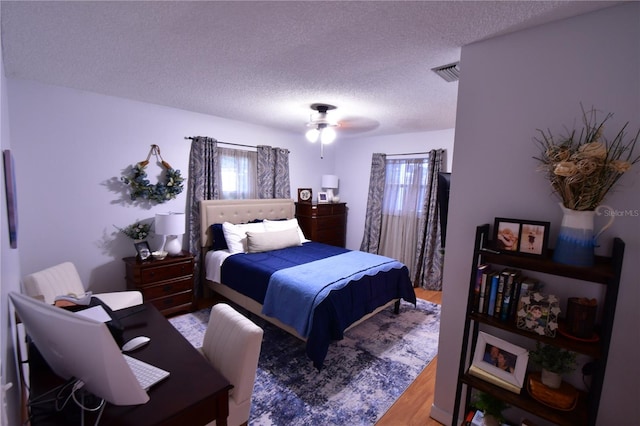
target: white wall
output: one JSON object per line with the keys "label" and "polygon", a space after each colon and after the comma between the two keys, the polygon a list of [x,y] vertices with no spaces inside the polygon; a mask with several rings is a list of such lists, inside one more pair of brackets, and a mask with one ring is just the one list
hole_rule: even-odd
{"label": "white wall", "polygon": [[[604,134],[610,138],[628,120],[633,134],[640,126],[640,4],[634,3],[615,7],[477,43],[463,48],[461,60],[462,73],[460,82],[452,182],[447,240],[447,259],[445,263],[443,302],[435,399],[432,415],[443,423],[451,422],[467,292],[475,228],[479,224],[492,223],[495,216],[551,221],[552,226],[552,246],[560,224],[561,213],[544,177],[536,171],[536,147],[532,140],[537,128],[548,128],[557,133],[581,118],[579,102],[615,114]],[[640,375],[640,356],[638,262],[640,258],[640,216],[622,216],[603,236],[598,253],[609,254],[611,237],[618,236],[626,241],[626,252],[609,359],[597,425],[632,424],[640,416],[638,379]],[[608,196],[605,203],[620,211],[640,209],[640,163],[619,181],[618,190]],[[600,226],[605,219],[599,218],[595,223]]]}
{"label": "white wall", "polygon": [[404,134],[391,136],[369,137],[364,136],[358,139],[342,141],[336,151],[335,164],[335,172],[339,177],[339,193],[341,201],[347,202],[348,211],[347,222],[347,249],[359,249],[363,237],[366,207],[371,166],[371,158],[373,153],[399,154],[406,153],[427,152],[433,149],[445,149],[443,171],[450,171],[453,157],[453,149],[454,129],[447,130]]}
{"label": "white wall", "polygon": [[[20,219],[21,275],[25,275],[65,260],[71,260],[76,264],[83,282],[95,291],[121,289],[125,287],[123,257],[135,254],[132,241],[117,232],[113,225],[123,227],[136,221],[153,217],[156,212],[185,211],[187,188],[176,199],[162,204],[142,207],[132,205],[119,180],[123,169],[147,158],[151,143],[159,145],[163,158],[187,178],[190,143],[184,136],[210,136],[222,141],[254,145],[261,144],[284,147],[290,150],[292,196],[297,197],[297,187],[308,186],[319,192],[321,175],[332,171],[333,151],[330,146],[321,161],[315,147],[305,141],[302,128],[299,135],[286,134],[261,127],[191,112],[91,93],[19,80],[8,80],[12,143],[16,161],[18,204]],[[156,176],[161,170],[151,162],[148,167],[149,177]]]}

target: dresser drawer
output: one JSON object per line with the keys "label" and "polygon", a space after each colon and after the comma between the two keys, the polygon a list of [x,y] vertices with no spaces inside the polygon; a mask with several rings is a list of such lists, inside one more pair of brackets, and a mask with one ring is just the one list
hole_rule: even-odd
{"label": "dresser drawer", "polygon": [[168,296],[186,291],[191,291],[193,287],[193,279],[190,277],[186,279],[167,281],[142,288],[141,291],[142,291],[144,300],[149,300]]}
{"label": "dresser drawer", "polygon": [[151,303],[163,313],[169,309],[177,307],[184,305],[188,305],[190,306],[193,302],[193,294],[191,290],[186,292],[180,293],[160,298],[148,300]]}
{"label": "dresser drawer", "polygon": [[330,216],[328,217],[324,217],[317,220],[316,226],[316,230],[320,233],[324,231],[330,230],[331,231],[338,230],[343,233],[344,229],[345,216]]}
{"label": "dresser drawer", "polygon": [[161,267],[155,267],[145,268],[141,270],[139,284],[157,283],[159,281],[167,280],[172,278],[176,278],[193,274],[193,263],[189,261],[183,262],[169,265],[165,265]]}

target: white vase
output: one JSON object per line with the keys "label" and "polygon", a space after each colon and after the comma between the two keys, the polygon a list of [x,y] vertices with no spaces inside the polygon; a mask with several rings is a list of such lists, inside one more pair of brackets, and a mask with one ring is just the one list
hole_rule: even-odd
{"label": "white vase", "polygon": [[561,226],[554,251],[553,260],[560,263],[578,266],[592,266],[594,261],[594,249],[597,245],[597,239],[601,233],[611,226],[615,217],[612,214],[607,224],[594,234],[594,215],[601,215],[600,210],[605,209],[612,211],[610,207],[602,205],[591,211],[579,211],[566,208],[561,202],[560,204],[563,214]]}
{"label": "white vase", "polygon": [[545,385],[550,388],[556,389],[560,388],[562,381],[562,377],[560,374],[546,370],[547,369],[542,369],[541,374],[541,382]]}

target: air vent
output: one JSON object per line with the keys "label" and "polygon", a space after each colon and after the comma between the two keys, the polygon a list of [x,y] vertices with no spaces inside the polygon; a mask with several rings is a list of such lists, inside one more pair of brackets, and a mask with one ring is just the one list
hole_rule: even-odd
{"label": "air vent", "polygon": [[458,81],[459,77],[460,69],[459,62],[450,64],[434,68],[432,70],[447,82],[451,82]]}

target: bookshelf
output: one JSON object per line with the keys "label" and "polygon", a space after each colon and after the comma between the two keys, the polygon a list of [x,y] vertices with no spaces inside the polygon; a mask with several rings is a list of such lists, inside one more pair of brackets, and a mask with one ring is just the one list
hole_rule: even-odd
{"label": "bookshelf", "polygon": [[[625,244],[620,238],[614,238],[611,257],[597,257],[594,265],[590,267],[579,267],[552,262],[552,254],[542,257],[532,257],[494,252],[489,237],[489,224],[477,226],[476,232],[461,351],[452,424],[457,425],[461,407],[465,414],[470,407],[471,390],[476,389],[494,396],[513,406],[559,425],[595,425],[605,373],[617,301]],[[602,306],[601,320],[597,327],[600,338],[597,342],[587,342],[566,337],[559,333],[552,337],[533,333],[518,328],[513,320],[504,321],[484,313],[477,312],[475,289],[478,265],[487,264],[498,267],[515,268],[524,271],[533,271],[605,286],[604,302],[598,301]],[[526,388],[527,376],[520,394],[511,392],[472,375],[468,373],[481,325],[484,330],[490,327],[505,331],[507,336],[516,335],[546,344],[553,345],[585,355],[594,361],[590,388],[586,391],[580,391],[576,407],[570,411],[557,410],[541,403],[529,395]],[[553,284],[549,282],[544,291],[553,292]]]}

